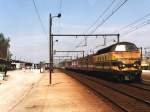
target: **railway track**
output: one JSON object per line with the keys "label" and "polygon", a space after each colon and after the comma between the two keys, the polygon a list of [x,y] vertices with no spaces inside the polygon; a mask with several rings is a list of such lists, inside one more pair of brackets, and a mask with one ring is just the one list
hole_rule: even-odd
{"label": "railway track", "polygon": [[148,91],[150,91],[150,85],[146,85],[142,83],[132,83],[127,85],[132,86],[136,88],[142,89]]}
{"label": "railway track", "polygon": [[145,85],[150,86],[150,82],[148,81],[143,80],[141,83],[141,84]]}
{"label": "railway track", "polygon": [[76,74],[74,75],[70,75],[73,77],[90,88],[94,91],[99,95],[103,96],[104,97],[108,100],[110,101],[115,105],[121,110],[124,112],[149,112],[150,110],[150,92],[147,90],[141,89],[137,87],[132,86],[124,84],[117,83],[105,81],[98,78],[88,76],[77,73],[65,71],[66,72],[69,74]]}

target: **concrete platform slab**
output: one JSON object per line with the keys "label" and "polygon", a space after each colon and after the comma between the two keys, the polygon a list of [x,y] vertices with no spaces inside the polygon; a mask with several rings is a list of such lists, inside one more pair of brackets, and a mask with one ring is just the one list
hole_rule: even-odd
{"label": "concrete platform slab", "polygon": [[52,86],[48,85],[49,80],[48,73],[45,73],[41,79],[35,84],[27,95],[10,110],[8,111],[13,112],[114,112],[114,110],[101,100],[98,97],[77,81],[71,77],[61,72],[56,71],[58,72],[52,74]]}
{"label": "concrete platform slab", "polygon": [[150,71],[148,70],[142,70],[142,78],[145,82],[146,81],[150,82]]}

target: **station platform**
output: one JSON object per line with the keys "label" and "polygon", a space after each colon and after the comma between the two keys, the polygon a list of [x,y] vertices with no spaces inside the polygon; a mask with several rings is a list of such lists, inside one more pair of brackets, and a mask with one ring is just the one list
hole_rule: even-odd
{"label": "station platform", "polygon": [[111,107],[98,97],[91,91],[86,87],[85,87],[80,83],[71,77],[57,70],[56,69],[52,75],[52,85],[49,85],[49,76],[48,72],[44,73],[43,74],[42,78],[37,82],[23,99],[17,104],[16,104],[12,110],[9,111],[14,112],[60,112],[115,112]]}
{"label": "station platform", "polygon": [[142,79],[145,81],[150,82],[150,70],[142,70]]}

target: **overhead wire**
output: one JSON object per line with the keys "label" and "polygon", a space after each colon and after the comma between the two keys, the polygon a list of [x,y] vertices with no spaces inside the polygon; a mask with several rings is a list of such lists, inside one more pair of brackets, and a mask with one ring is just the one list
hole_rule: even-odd
{"label": "overhead wire", "polygon": [[145,19],[145,18],[150,16],[150,13],[147,14],[140,18],[125,26],[121,27],[121,28],[114,31],[115,32],[119,32],[124,30],[130,27],[131,27],[136,24]]}
{"label": "overhead wire", "polygon": [[[58,11],[61,15],[62,13],[62,6],[63,0],[59,0],[59,4]],[[61,19],[58,20],[58,25],[59,27],[58,32],[60,32],[61,26]]]}
{"label": "overhead wire", "polygon": [[60,14],[62,11],[62,6],[63,0],[60,0],[59,9]]}
{"label": "overhead wire", "polygon": [[[123,36],[127,35],[143,27],[148,25],[149,23],[150,25],[150,18],[149,19],[146,17],[150,17],[150,14],[149,12],[148,14],[147,14],[140,18],[125,26],[115,31],[121,31],[119,33],[123,32],[122,33],[122,37]],[[146,19],[148,20],[145,20]]]}
{"label": "overhead wire", "polygon": [[128,0],[125,0],[119,4],[117,8],[114,8],[111,14],[107,16],[106,17],[106,18],[102,20],[103,21],[94,28],[96,29],[93,29],[90,33],[92,34],[100,27],[114,14],[125,4]]}
{"label": "overhead wire", "polygon": [[[111,16],[114,15],[128,0],[125,0],[119,3],[119,5],[117,5],[117,7],[113,8],[113,10],[112,11],[111,14],[108,15],[108,16],[105,17],[106,18],[101,21],[101,23],[99,24],[90,32],[90,34],[93,34],[99,27],[101,27]],[[103,13],[105,14],[108,11],[108,9],[110,9],[110,8],[114,4],[115,1],[112,1],[111,4],[109,5],[109,7],[106,8],[106,10]],[[87,43],[87,37],[85,37],[85,45],[84,46],[86,46]],[[94,26],[97,21],[96,22],[94,22]],[[93,27],[93,25],[91,25]],[[106,11],[106,12],[105,12]],[[101,17],[101,16],[100,16]],[[79,45],[78,46],[79,46]]]}
{"label": "overhead wire", "polygon": [[150,19],[148,20],[147,20],[143,22],[140,24],[139,24],[126,32],[123,34],[122,35],[124,36],[129,34],[141,28],[150,24]]}
{"label": "overhead wire", "polygon": [[[88,32],[95,24],[96,26],[96,24],[100,19],[102,16],[106,14],[106,13],[112,6],[114,4],[116,0],[113,0],[108,6],[107,8],[106,6],[106,8],[97,18],[94,22],[94,23],[89,26],[89,27],[84,33]],[[87,44],[86,40],[87,42],[87,37],[85,37],[83,41],[84,43],[85,41],[85,45],[81,45],[83,46],[86,46]],[[82,40],[76,47],[76,48],[81,47],[80,44],[82,44]]]}
{"label": "overhead wire", "polygon": [[36,7],[36,3],[35,0],[31,0],[33,1],[34,8],[39,21],[43,32],[46,37],[47,35],[47,34],[43,23],[41,18],[37,5]]}
{"label": "overhead wire", "polygon": [[107,16],[106,17],[106,18],[102,20],[102,22],[95,27],[90,33],[92,34],[105,23],[108,19],[118,11],[128,0],[125,0],[119,4],[117,8],[114,8],[111,14]]}
{"label": "overhead wire", "polygon": [[100,19],[112,6],[116,0],[113,0],[108,6],[97,18],[94,22],[94,23],[90,25],[90,26],[85,32],[89,31]]}

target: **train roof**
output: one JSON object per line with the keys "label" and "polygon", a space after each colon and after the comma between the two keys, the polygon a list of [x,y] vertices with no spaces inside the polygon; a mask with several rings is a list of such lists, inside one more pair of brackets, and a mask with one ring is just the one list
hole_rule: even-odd
{"label": "train roof", "polygon": [[101,49],[96,52],[96,54],[103,54],[109,52],[111,52],[113,47],[117,45],[122,45],[120,44],[127,45],[132,45],[130,44],[135,45],[134,43],[128,42],[120,42],[115,44],[114,44],[105,48]]}

